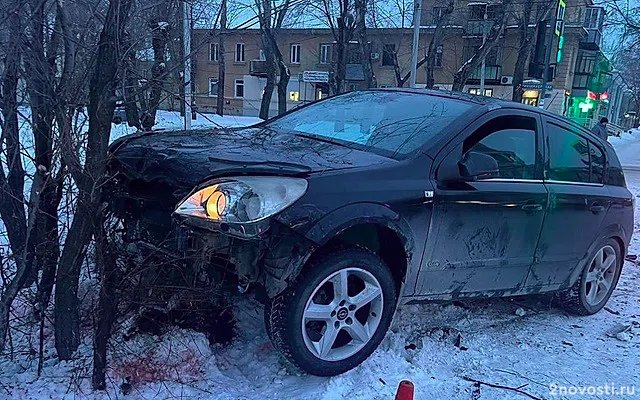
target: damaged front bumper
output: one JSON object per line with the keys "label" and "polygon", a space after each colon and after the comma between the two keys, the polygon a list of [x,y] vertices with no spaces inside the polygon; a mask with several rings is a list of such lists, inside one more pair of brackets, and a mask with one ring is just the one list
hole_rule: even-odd
{"label": "damaged front bumper", "polygon": [[[135,189],[113,187],[107,200],[111,211],[122,222],[121,238],[129,257],[144,263],[150,260],[162,265],[165,270],[171,266],[193,272],[193,276],[183,280],[185,285],[190,286],[190,281],[202,281],[220,285],[221,278],[242,288],[255,283],[264,288],[267,296],[273,297],[287,288],[318,245],[276,218],[266,219],[250,227],[251,232],[240,232],[234,227],[226,224],[175,215],[173,210],[183,193],[157,188],[142,189],[143,184],[138,182]],[[161,192],[169,195],[165,196],[149,195]],[[237,280],[228,278],[233,275]],[[203,279],[202,274],[208,275]]]}

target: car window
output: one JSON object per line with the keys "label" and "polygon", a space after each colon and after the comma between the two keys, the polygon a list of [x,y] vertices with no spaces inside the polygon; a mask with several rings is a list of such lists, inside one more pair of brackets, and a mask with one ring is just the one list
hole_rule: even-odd
{"label": "car window", "polygon": [[465,153],[470,151],[482,153],[490,156],[495,159],[499,167],[499,175],[494,177],[505,179],[535,179],[536,125],[535,118],[509,116],[496,118],[485,124],[470,136],[464,147]]}
{"label": "car window", "polygon": [[590,183],[589,145],[588,141],[584,138],[566,129],[551,123],[547,123],[547,132],[548,166],[546,176],[548,180],[583,183]]}
{"label": "car window", "polygon": [[332,140],[355,148],[377,152],[387,155],[406,155],[420,148],[432,138],[440,134],[454,121],[464,115],[473,105],[462,101],[436,96],[389,91],[362,91],[349,93],[318,102],[266,123],[265,126],[283,132],[299,133],[324,139]]}
{"label": "car window", "polygon": [[604,184],[604,174],[605,164],[604,155],[602,151],[593,143],[589,142],[590,155],[591,171],[591,177],[590,182],[595,183]]}

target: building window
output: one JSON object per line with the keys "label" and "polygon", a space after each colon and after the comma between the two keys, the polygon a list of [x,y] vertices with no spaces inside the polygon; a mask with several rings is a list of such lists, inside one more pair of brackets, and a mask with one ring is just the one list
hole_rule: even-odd
{"label": "building window", "polygon": [[469,5],[469,15],[470,13],[469,19],[472,20],[483,20],[486,10],[486,4],[471,4],[473,5]]}
{"label": "building window", "polygon": [[300,101],[300,95],[299,91],[290,91],[289,93],[289,97],[290,101],[292,101],[296,102]]}
{"label": "building window", "polygon": [[245,61],[245,47],[244,43],[238,43],[236,44],[235,53],[235,62],[240,63],[246,62]]}
{"label": "building window", "polygon": [[359,90],[359,85],[356,83],[349,83],[348,86],[348,91],[355,91]]}
{"label": "building window", "polygon": [[445,15],[446,11],[446,7],[433,7],[432,18],[432,25],[438,25],[442,19]]}
{"label": "building window", "polygon": [[394,55],[396,51],[396,47],[395,44],[384,44],[383,46],[383,50],[382,65],[385,66],[393,66],[394,64]]}
{"label": "building window", "polygon": [[235,97],[239,98],[243,98],[244,96],[244,80],[240,79],[236,79],[238,80],[235,80],[235,89],[234,91]]}
{"label": "building window", "polygon": [[218,79],[216,78],[209,78],[209,96],[214,96],[214,97],[218,95]]}
{"label": "building window", "polygon": [[218,62],[219,60],[219,44],[217,43],[211,43],[210,46],[209,57],[209,61],[214,62]]}
{"label": "building window", "polygon": [[600,20],[601,8],[586,8],[586,12],[585,16],[584,27],[587,29],[600,29],[601,27]]}
{"label": "building window", "polygon": [[300,44],[291,44],[290,49],[290,62],[293,64],[299,64],[300,62]]}
{"label": "building window", "polygon": [[332,55],[332,45],[330,44],[321,44],[320,47],[320,55],[319,60],[320,64],[329,64],[331,63]]}
{"label": "building window", "polygon": [[443,47],[444,46],[441,45],[437,46],[435,54],[434,66],[437,67],[442,67]]}

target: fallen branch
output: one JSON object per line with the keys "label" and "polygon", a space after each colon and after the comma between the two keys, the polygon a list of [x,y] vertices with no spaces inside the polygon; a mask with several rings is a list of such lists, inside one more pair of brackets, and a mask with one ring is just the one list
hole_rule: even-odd
{"label": "fallen branch", "polygon": [[489,383],[471,378],[466,376],[462,378],[467,381],[472,382],[494,388],[503,389],[513,391],[521,394],[530,398],[534,400],[542,400],[541,398],[537,397],[526,392],[520,389],[527,386],[526,384],[517,388],[516,387],[512,387],[494,384]]}

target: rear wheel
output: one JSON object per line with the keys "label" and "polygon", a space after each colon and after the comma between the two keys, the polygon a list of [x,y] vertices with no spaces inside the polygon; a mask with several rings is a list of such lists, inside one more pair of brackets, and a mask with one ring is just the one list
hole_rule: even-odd
{"label": "rear wheel", "polygon": [[608,239],[597,246],[589,261],[585,266],[576,284],[568,291],[560,295],[560,304],[568,311],[578,315],[589,315],[594,314],[601,310],[607,302],[616,286],[621,272],[622,262],[622,253],[618,242],[613,239]]}
{"label": "rear wheel", "polygon": [[331,252],[311,263],[293,286],[274,298],[265,310],[265,321],[269,335],[275,346],[288,360],[303,371],[320,376],[332,376],[348,371],[363,362],[377,347],[382,340],[391,322],[396,304],[396,292],[394,279],[389,269],[380,258],[365,249],[351,248]]}

